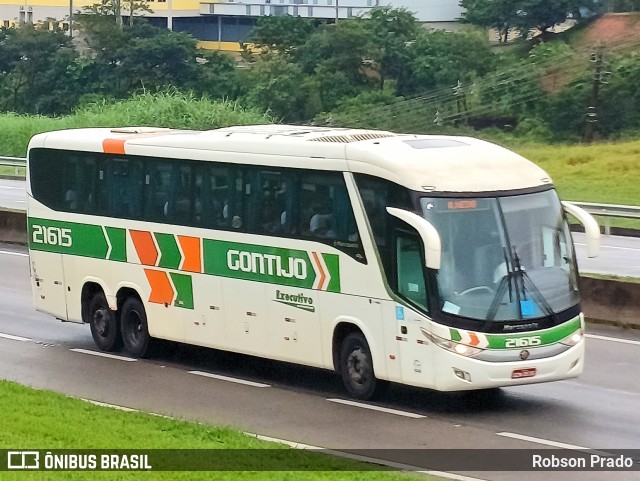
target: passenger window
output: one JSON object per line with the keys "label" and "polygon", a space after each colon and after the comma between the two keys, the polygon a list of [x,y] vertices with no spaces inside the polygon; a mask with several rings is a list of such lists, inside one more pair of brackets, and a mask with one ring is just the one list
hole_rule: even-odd
{"label": "passenger window", "polygon": [[264,235],[285,235],[290,233],[291,220],[293,213],[291,176],[278,171],[257,171],[256,186],[254,194],[251,198],[251,203],[254,204],[253,231]]}
{"label": "passenger window", "polygon": [[159,161],[149,160],[147,163],[147,173],[145,177],[146,189],[147,191],[145,209],[145,216],[146,220],[161,222],[166,222],[169,215],[169,206],[171,191],[171,175],[172,167],[170,163],[166,161]]}
{"label": "passenger window", "polygon": [[113,158],[107,161],[99,173],[101,181],[100,189],[101,205],[103,211],[110,216],[134,219],[139,219],[142,215],[143,188],[144,180],[142,164],[141,160]]}

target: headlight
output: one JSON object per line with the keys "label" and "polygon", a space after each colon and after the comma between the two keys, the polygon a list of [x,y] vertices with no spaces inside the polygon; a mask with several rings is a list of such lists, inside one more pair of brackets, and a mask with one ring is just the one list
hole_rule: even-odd
{"label": "headlight", "polygon": [[583,329],[579,329],[567,337],[560,341],[561,344],[569,346],[574,346],[580,342],[584,338]]}
{"label": "headlight", "polygon": [[463,344],[437,336],[421,327],[421,331],[425,337],[438,346],[451,352],[467,357],[472,357],[483,351],[483,349]]}

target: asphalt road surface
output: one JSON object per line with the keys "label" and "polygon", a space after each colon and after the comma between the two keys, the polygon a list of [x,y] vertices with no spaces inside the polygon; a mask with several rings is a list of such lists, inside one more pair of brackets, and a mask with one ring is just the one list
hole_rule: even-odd
{"label": "asphalt road surface", "polygon": [[[380,456],[395,461],[406,448],[509,448],[540,449],[544,448],[613,450],[640,448],[640,386],[636,370],[640,355],[640,332],[590,326],[585,373],[577,380],[502,389],[490,394],[447,394],[393,385],[386,397],[375,403],[350,403],[335,373],[188,346],[173,346],[173,350],[151,360],[132,360],[123,352],[112,358],[98,355],[87,326],[63,323],[33,310],[28,275],[28,258],[24,249],[0,245],[0,377],[39,388],[44,388],[91,400],[218,425],[225,425],[261,435],[332,449],[396,449]],[[638,472],[480,472],[459,473],[468,479],[505,480],[638,480]]]}

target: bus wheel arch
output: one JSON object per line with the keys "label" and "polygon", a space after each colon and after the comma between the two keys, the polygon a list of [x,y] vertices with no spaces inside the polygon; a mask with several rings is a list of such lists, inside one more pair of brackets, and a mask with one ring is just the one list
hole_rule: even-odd
{"label": "bus wheel arch", "polygon": [[81,314],[83,322],[88,323],[95,343],[100,350],[105,351],[112,351],[118,349],[121,345],[122,339],[120,333],[120,328],[116,313],[110,307],[103,289],[97,282],[86,282],[83,286],[81,294]]}
{"label": "bus wheel arch", "polygon": [[377,379],[375,375],[374,362],[370,347],[366,337],[362,331],[357,325],[346,322],[341,322],[335,327],[333,337],[333,360],[335,370],[341,375],[345,388],[351,397],[361,400],[368,400],[381,395],[387,386],[388,382]]}

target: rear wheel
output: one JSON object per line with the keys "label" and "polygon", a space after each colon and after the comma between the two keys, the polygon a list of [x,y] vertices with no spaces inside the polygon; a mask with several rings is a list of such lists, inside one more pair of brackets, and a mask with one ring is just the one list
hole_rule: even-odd
{"label": "rear wheel", "polygon": [[144,307],[140,300],[134,297],[130,297],[124,303],[122,307],[121,317],[121,324],[120,324],[123,343],[125,348],[133,357],[140,358],[144,357],[148,353],[151,342],[151,338],[148,331],[147,319]]}
{"label": "rear wheel", "polygon": [[121,340],[118,323],[114,312],[110,309],[103,292],[97,292],[91,299],[89,307],[89,321],[91,333],[95,343],[100,350],[107,351],[112,351],[120,346]]}
{"label": "rear wheel", "polygon": [[368,400],[380,394],[382,390],[386,387],[387,383],[376,379],[370,350],[364,335],[359,332],[354,332],[347,335],[342,342],[340,354],[340,371],[346,390],[351,397],[361,400]]}

